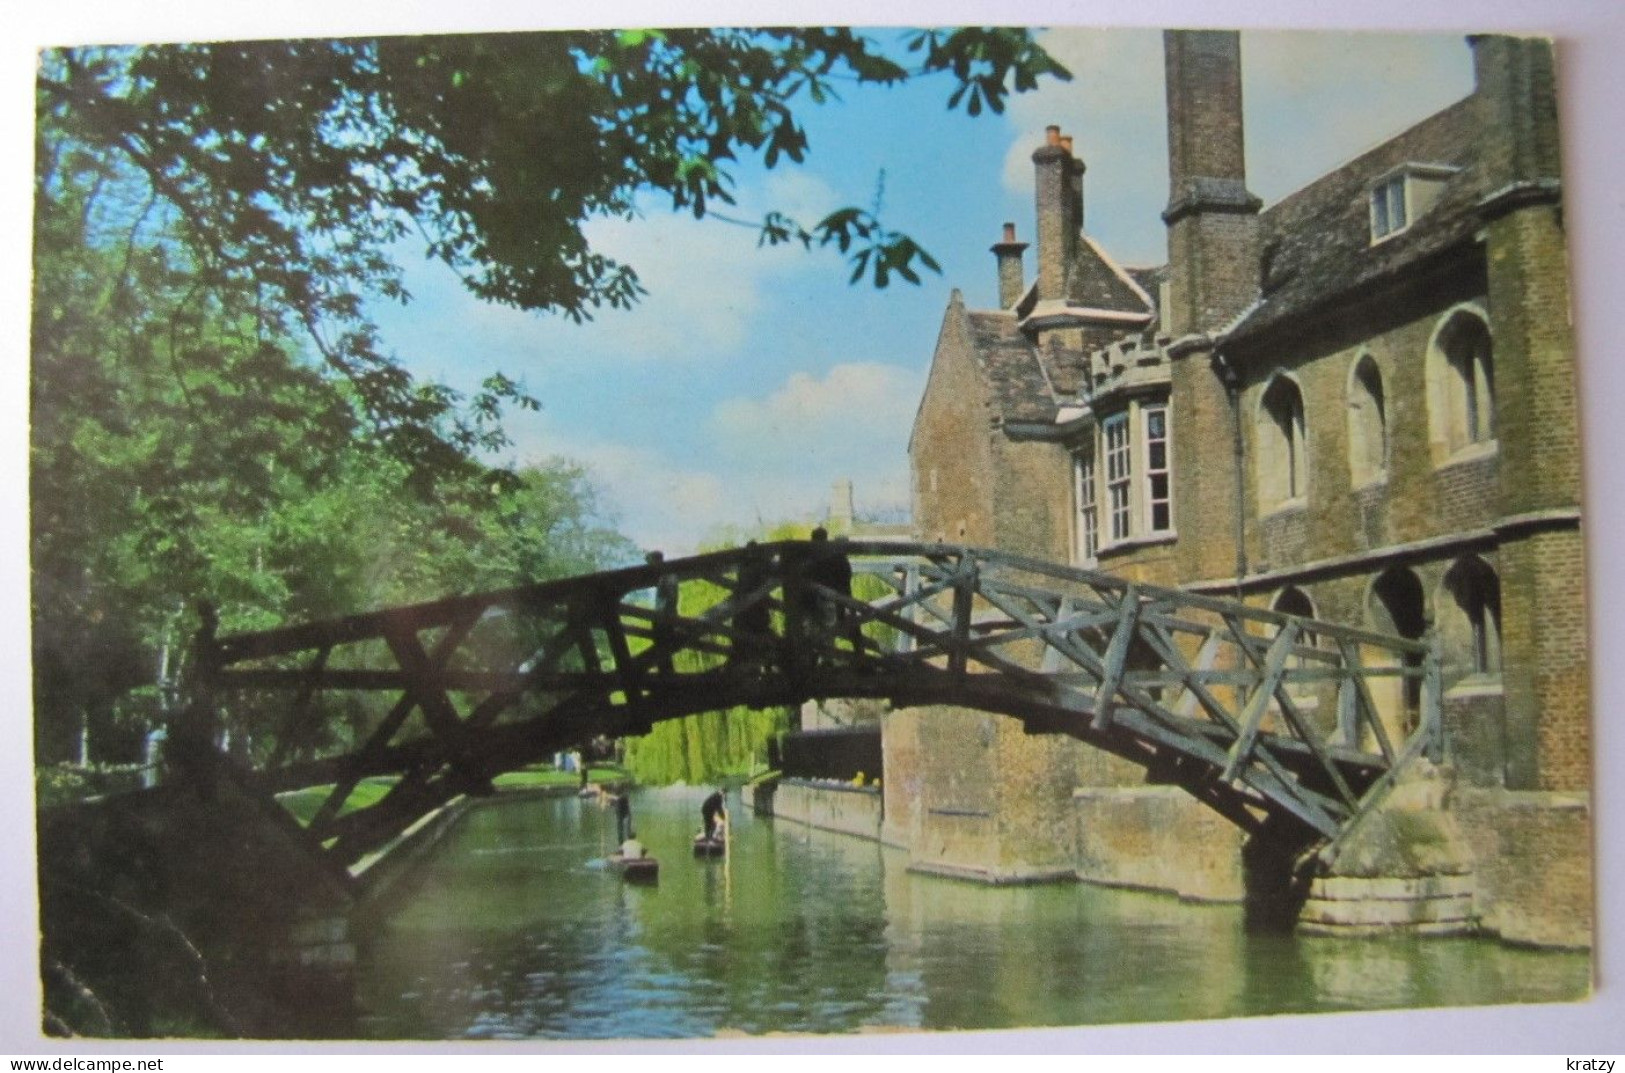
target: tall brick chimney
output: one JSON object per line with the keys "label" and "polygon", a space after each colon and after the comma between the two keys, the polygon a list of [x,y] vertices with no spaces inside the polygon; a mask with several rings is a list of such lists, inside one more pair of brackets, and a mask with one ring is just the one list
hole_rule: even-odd
{"label": "tall brick chimney", "polygon": [[[1240,418],[1223,378],[1216,372],[1212,347],[1201,342],[1201,334],[1221,330],[1258,297],[1260,283],[1258,199],[1246,189],[1239,34],[1233,32],[1167,31],[1164,39],[1171,196],[1163,217],[1168,229],[1169,280],[1167,308],[1162,311],[1163,330],[1176,338],[1197,337],[1183,345],[1177,342],[1171,365],[1170,422],[1183,433],[1173,441],[1171,462],[1181,484],[1175,523],[1179,528],[1234,524],[1244,510],[1240,471],[1212,447],[1233,442]],[[1243,552],[1221,540],[1179,541],[1174,554],[1181,577],[1219,578],[1242,568]]]}
{"label": "tall brick chimney", "polygon": [[1220,328],[1247,307],[1259,294],[1258,213],[1262,202],[1246,189],[1239,34],[1232,31],[1168,31],[1164,32],[1170,172],[1170,202],[1163,215],[1169,231],[1170,307],[1165,320],[1174,336]]}
{"label": "tall brick chimney", "polygon": [[1551,43],[1545,39],[1476,34],[1468,38],[1473,54],[1477,98],[1481,112],[1483,135],[1478,152],[1488,166],[1494,186],[1555,180],[1561,172],[1556,105],[1555,75]]}
{"label": "tall brick chimney", "polygon": [[1008,310],[1016,306],[1024,293],[1022,255],[1028,247],[1027,243],[1017,241],[1015,224],[1007,221],[1003,226],[1003,239],[990,248],[997,258],[1000,308]]}
{"label": "tall brick chimney", "polygon": [[1070,138],[1063,139],[1059,126],[1051,125],[1046,130],[1046,142],[1033,153],[1037,218],[1037,290],[1039,300],[1061,299],[1065,293],[1067,272],[1076,254],[1082,222],[1082,177],[1085,166],[1072,155]]}

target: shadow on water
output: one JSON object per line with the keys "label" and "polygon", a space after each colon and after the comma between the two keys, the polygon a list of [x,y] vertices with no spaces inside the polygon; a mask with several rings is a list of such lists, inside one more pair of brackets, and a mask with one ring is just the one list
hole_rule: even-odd
{"label": "shadow on water", "polygon": [[632,886],[593,863],[613,848],[614,816],[575,798],[522,801],[476,809],[421,871],[410,898],[381,925],[361,956],[362,1033],[375,1038],[670,1038],[741,1032],[849,1033],[901,1029],[977,1029],[1154,1021],[1409,1006],[1574,999],[1586,993],[1589,961],[1582,955],[1531,953],[1480,941],[1366,942],[1304,938],[1250,927],[1244,907],[1188,904],[1169,897],[1075,885],[994,888],[909,873],[904,855],[869,842],[751,816],[734,803],[732,851],[726,859],[695,859],[690,847],[704,790],[642,792],[634,799],[639,837],[662,862],[657,886]]}
{"label": "shadow on water", "polygon": [[1312,842],[1297,825],[1283,822],[1272,816],[1262,827],[1248,838],[1242,849],[1242,864],[1245,892],[1245,925],[1250,932],[1261,934],[1290,934],[1309,895],[1311,875],[1297,865]]}

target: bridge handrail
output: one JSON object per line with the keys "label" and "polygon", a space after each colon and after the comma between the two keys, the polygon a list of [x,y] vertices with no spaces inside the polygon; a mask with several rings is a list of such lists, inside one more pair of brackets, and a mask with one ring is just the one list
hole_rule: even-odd
{"label": "bridge handrail", "polygon": [[[1063,732],[1142,764],[1174,764],[1187,789],[1245,827],[1259,810],[1290,815],[1327,838],[1365,806],[1373,780],[1441,741],[1440,663],[1435,636],[1426,644],[1004,552],[959,545],[837,540],[778,541],[222,638],[200,633],[193,705],[198,729],[213,722],[214,695],[250,689],[294,697],[273,733],[271,761],[255,778],[262,789],[319,776],[334,784],[310,832],[342,858],[366,851],[433,802],[483,785],[497,772],[599,734],[638,735],[663,718],[734,706],[778,706],[829,696],[882,696],[904,706],[969,705],[1018,717],[1032,733]],[[319,759],[322,690],[394,692],[393,707],[354,738],[338,737],[347,755]],[[375,805],[341,814],[358,778],[386,770],[403,771],[402,782]],[[1373,692],[1381,679],[1421,682],[1418,695]],[[1305,686],[1336,702],[1317,716],[1305,700]],[[703,607],[677,598],[692,581],[705,584]],[[842,580],[862,573],[885,579],[866,590]],[[838,555],[850,569],[824,569]]]}
{"label": "bridge handrail", "polygon": [[[652,589],[662,577],[676,576],[681,580],[704,578],[708,570],[732,565],[745,557],[747,549],[733,548],[677,558],[657,564],[640,564],[577,577],[558,579],[353,614],[319,622],[224,635],[214,640],[215,665],[293,653],[321,644],[343,644],[380,636],[390,627],[433,624],[491,608],[510,608],[565,598],[578,592],[623,593]],[[842,539],[825,542],[798,540],[767,542],[757,545],[750,554],[775,557],[781,562],[804,561],[839,553],[854,559],[883,560],[903,566],[906,561],[972,561],[1065,581],[1081,583],[1095,590],[1123,594],[1130,583],[1112,575],[1095,570],[1052,563],[1023,555],[964,545]],[[1186,590],[1134,583],[1140,601],[1186,606],[1276,629],[1298,620],[1310,633],[1425,658],[1431,649],[1427,642],[1386,635],[1325,620],[1304,618]]]}

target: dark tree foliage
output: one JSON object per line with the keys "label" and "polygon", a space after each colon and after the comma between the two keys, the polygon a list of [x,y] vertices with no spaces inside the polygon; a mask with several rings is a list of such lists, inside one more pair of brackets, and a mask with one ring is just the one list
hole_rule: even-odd
{"label": "dark tree foliage", "polygon": [[[1041,76],[1070,77],[1021,30],[969,28],[911,33],[903,42],[904,65],[872,38],[846,28],[754,30],[591,31],[67,49],[43,54],[38,85],[41,134],[75,144],[109,171],[128,165],[178,223],[176,233],[194,258],[200,286],[229,294],[246,315],[307,330],[325,362],[350,381],[362,411],[401,457],[434,467],[452,450],[500,445],[497,403],[525,400],[516,383],[497,377],[451,427],[434,427],[456,400],[414,382],[385,352],[363,308],[367,294],[405,298],[391,248],[412,234],[486,300],[583,319],[602,307],[628,308],[641,293],[635,270],[592,251],[581,230],[592,217],[631,215],[636,196],[651,192],[700,217],[731,201],[728,162],[756,153],[767,166],[804,159],[810,147],[795,109],[831,99],[840,81],[886,85],[938,73],[953,81],[949,107],[1000,111],[1009,92],[1033,89]],[[761,222],[762,242],[835,245],[879,287],[937,265],[922,248],[861,209],[844,209],[807,226],[774,212]]]}
{"label": "dark tree foliage", "polygon": [[[612,563],[626,548],[598,525],[589,485],[568,466],[517,474],[490,461],[505,444],[503,408],[537,406],[517,380],[493,374],[472,397],[413,377],[388,350],[367,312],[370,300],[407,300],[395,256],[414,240],[485,300],[578,319],[635,303],[641,292],[635,271],[592,250],[582,230],[594,218],[628,215],[649,194],[702,218],[731,204],[729,165],[753,154],[768,166],[804,160],[810,147],[797,110],[830,100],[839,84],[888,85],[935,74],[950,82],[949,107],[990,111],[1043,76],[1070,77],[1021,30],[973,29],[913,32],[891,46],[847,29],[697,29],[95,47],[46,50],[38,66],[31,463],[36,677],[42,756],[67,756],[85,720],[114,720],[113,704],[180,658],[199,598],[220,606],[223,628],[246,628]],[[763,244],[830,245],[877,287],[936,266],[926,252],[864,210],[845,209],[806,225],[774,212],[759,223]]]}

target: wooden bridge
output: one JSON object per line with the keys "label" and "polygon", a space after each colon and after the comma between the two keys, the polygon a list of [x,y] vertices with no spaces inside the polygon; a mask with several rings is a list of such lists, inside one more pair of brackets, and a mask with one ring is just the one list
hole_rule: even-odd
{"label": "wooden bridge", "polygon": [[[1143,765],[1159,781],[1176,783],[1248,830],[1287,820],[1311,840],[1334,841],[1412,758],[1440,746],[1440,661],[1424,644],[990,551],[934,545],[814,541],[756,545],[667,562],[250,634],[200,636],[184,734],[193,742],[212,740],[224,715],[255,744],[230,770],[265,793],[331,786],[306,833],[334,861],[347,866],[458,794],[489,792],[493,777],[593,739],[642,734],[660,720],[738,705],[765,707],[828,697],[880,697],[898,706],[953,705],[1002,713],[1022,720],[1028,732],[1066,734]],[[344,810],[360,780],[395,775],[394,787],[368,807]]]}

